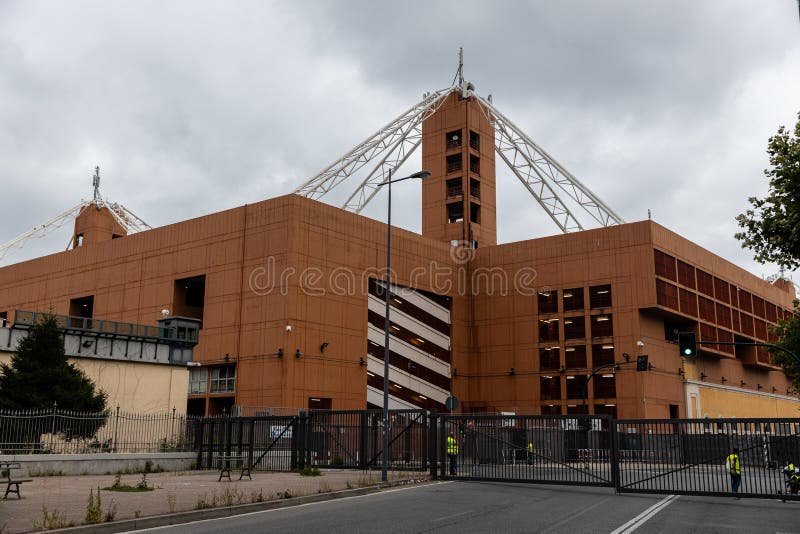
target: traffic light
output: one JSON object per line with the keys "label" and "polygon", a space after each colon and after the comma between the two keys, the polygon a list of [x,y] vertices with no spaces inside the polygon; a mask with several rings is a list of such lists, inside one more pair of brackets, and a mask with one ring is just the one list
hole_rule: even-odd
{"label": "traffic light", "polygon": [[679,353],[681,357],[692,358],[697,356],[696,337],[695,332],[682,332],[678,334]]}
{"label": "traffic light", "polygon": [[636,370],[639,371],[647,371],[649,368],[648,355],[641,355],[637,357]]}

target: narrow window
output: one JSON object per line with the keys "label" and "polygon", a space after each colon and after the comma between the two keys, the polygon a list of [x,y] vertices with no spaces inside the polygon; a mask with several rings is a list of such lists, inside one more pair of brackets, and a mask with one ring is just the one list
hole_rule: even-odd
{"label": "narrow window", "polygon": [[454,178],[446,180],[447,197],[455,197],[463,195],[463,189],[462,178]]}
{"label": "narrow window", "polygon": [[448,223],[455,223],[463,221],[464,215],[463,204],[460,202],[453,203],[447,204],[447,215]]}
{"label": "narrow window", "polygon": [[447,173],[449,174],[454,172],[458,172],[462,170],[462,158],[461,154],[454,154],[446,157],[446,161]]}
{"label": "narrow window", "polygon": [[460,129],[446,133],[446,150],[451,150],[459,148],[462,146],[462,132]]}

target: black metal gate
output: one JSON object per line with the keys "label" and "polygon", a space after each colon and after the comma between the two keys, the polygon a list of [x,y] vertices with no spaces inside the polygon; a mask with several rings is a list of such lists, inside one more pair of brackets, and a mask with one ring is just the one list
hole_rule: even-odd
{"label": "black metal gate", "polygon": [[[439,419],[437,445],[438,464],[431,471],[436,477],[447,479],[529,482],[552,484],[606,486],[614,486],[612,465],[614,441],[611,437],[612,419],[608,416],[517,416],[495,415],[441,415]],[[452,457],[447,448],[457,449],[455,475],[451,470]],[[455,440],[455,446],[449,445],[448,436]]]}
{"label": "black metal gate", "polygon": [[[220,468],[222,464],[232,466],[249,465],[253,470],[288,471],[307,465],[331,468],[374,469],[381,467],[383,450],[382,410],[327,411],[320,410],[301,413],[297,416],[219,417],[204,418],[198,426],[196,439],[198,454],[198,467],[203,468]],[[389,448],[391,468],[405,470],[428,470],[429,442],[429,416],[425,410],[390,410],[389,415]]]}
{"label": "black metal gate", "polygon": [[[800,459],[800,419],[678,419],[674,420],[614,420],[614,433],[617,439],[619,454],[616,468],[619,473],[617,491],[625,493],[647,493],[755,497],[777,497],[790,500],[800,500],[787,485],[783,469],[790,462],[796,464]],[[739,459],[741,485],[737,494],[732,493],[732,478],[725,461],[735,448]]]}

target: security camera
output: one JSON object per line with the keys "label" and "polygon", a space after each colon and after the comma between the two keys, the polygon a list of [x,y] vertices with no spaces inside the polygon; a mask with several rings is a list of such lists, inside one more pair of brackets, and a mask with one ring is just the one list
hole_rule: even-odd
{"label": "security camera", "polygon": [[162,317],[163,316],[168,316],[170,312],[169,309],[165,309],[167,308],[161,310]]}
{"label": "security camera", "polygon": [[645,345],[645,343],[643,341],[639,340],[640,341],[636,341],[638,342],[636,343],[638,347],[644,347]]}
{"label": "security camera", "polygon": [[292,326],[287,324],[285,328],[287,333],[292,331]]}

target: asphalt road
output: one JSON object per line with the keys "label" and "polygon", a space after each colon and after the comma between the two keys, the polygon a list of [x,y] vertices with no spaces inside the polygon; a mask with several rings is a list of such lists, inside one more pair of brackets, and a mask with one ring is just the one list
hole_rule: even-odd
{"label": "asphalt road", "polygon": [[142,531],[175,534],[290,532],[360,533],[375,532],[410,533],[437,532],[445,533],[490,532],[580,533],[687,533],[691,532],[800,533],[800,502],[782,503],[776,500],[647,495],[615,495],[610,488],[551,486],[525,484],[452,481],[390,490],[373,494],[225,518]]}

